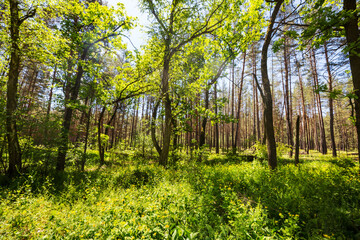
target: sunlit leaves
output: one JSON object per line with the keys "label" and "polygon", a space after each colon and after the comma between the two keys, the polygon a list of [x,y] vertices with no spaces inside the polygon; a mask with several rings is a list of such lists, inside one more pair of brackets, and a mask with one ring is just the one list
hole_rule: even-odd
{"label": "sunlit leaves", "polygon": [[303,22],[308,26],[302,31],[301,36],[305,41],[300,43],[304,46],[308,44],[308,40],[311,39],[311,44],[316,47],[322,46],[324,42],[331,38],[336,37],[340,37],[344,36],[344,30],[343,26],[344,22],[344,13],[341,6],[342,1],[338,0],[307,0],[303,8],[301,9],[300,14],[303,18]]}

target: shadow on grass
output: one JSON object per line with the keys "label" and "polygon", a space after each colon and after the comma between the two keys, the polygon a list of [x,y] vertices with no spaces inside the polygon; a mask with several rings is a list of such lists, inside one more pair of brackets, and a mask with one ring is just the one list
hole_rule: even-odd
{"label": "shadow on grass", "polygon": [[[207,206],[203,210],[207,215],[220,218],[216,224],[240,221],[233,214],[233,209],[231,202],[239,201],[254,206],[260,206],[270,220],[263,223],[266,228],[280,229],[285,226],[287,228],[276,233],[283,234],[285,230],[291,232],[293,238],[302,238],[306,239],[333,235],[337,239],[359,239],[360,225],[360,180],[356,171],[343,171],[353,165],[347,160],[331,160],[317,161],[316,167],[304,164],[299,167],[291,166],[291,159],[284,159],[282,165],[286,163],[290,165],[281,167],[274,173],[259,165],[255,168],[249,163],[234,165],[218,165],[200,169],[193,173],[189,181],[197,192],[202,195],[203,204]],[[336,168],[330,167],[332,163]],[[325,162],[330,163],[325,167]]]}

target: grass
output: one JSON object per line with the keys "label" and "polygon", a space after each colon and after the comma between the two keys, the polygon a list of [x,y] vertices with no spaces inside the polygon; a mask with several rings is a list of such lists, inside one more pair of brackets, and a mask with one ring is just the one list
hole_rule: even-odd
{"label": "grass", "polygon": [[353,160],[316,155],[316,160],[312,158],[304,158],[300,167],[294,167],[289,159],[281,158],[278,170],[270,173],[265,164],[257,161],[247,162],[233,156],[210,156],[210,160],[202,163],[182,161],[168,169],[150,164],[114,164],[110,167],[86,172],[70,171],[60,175],[55,173],[46,175],[33,172],[11,181],[2,176],[0,194],[0,239],[355,239],[360,238],[360,184],[359,171]]}

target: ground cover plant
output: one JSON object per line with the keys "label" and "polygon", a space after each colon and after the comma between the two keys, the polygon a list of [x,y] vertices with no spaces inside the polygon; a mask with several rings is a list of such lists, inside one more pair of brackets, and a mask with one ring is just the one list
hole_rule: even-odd
{"label": "ground cover plant", "polygon": [[80,172],[75,169],[60,174],[56,173],[43,175],[33,171],[13,180],[2,178],[0,213],[0,239],[6,239],[327,239],[356,239],[360,228],[360,185],[358,168],[351,159],[333,158],[328,156],[304,159],[300,165],[296,166],[286,158],[275,172],[270,171],[265,164],[257,160],[250,162],[243,161],[241,157],[232,156],[231,161],[225,162],[231,157],[224,155],[211,155],[208,160],[202,163],[187,160],[179,161],[174,165],[166,169],[155,164],[140,164],[135,160],[119,165],[115,164],[98,169],[89,168],[84,172]]}

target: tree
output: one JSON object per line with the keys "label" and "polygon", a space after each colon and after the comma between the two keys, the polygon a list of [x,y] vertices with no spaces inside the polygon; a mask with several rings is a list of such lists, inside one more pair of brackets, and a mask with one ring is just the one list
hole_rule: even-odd
{"label": "tree", "polygon": [[228,17],[226,13],[226,0],[212,2],[208,1],[200,2],[196,1],[180,0],[176,0],[160,2],[155,2],[152,0],[142,0],[142,7],[151,14],[156,22],[154,32],[154,36],[158,39],[159,43],[158,47],[162,50],[162,59],[159,63],[161,64],[161,101],[164,107],[165,117],[165,125],[163,135],[162,149],[159,158],[159,163],[164,166],[167,165],[172,132],[172,111],[170,91],[170,82],[171,66],[174,55],[186,45],[203,35],[212,33],[221,27]]}
{"label": "tree", "polygon": [[275,139],[273,121],[273,103],[271,90],[270,83],[268,75],[268,69],[267,65],[268,57],[267,58],[268,53],[268,49],[273,35],[275,31],[274,26],[275,20],[278,13],[283,2],[283,0],[278,0],[275,6],[271,15],[270,22],[269,26],[268,26],[263,45],[261,56],[261,64],[262,86],[263,91],[261,94],[263,100],[264,106],[264,125],[266,137],[267,144],[268,160],[268,164],[271,169],[275,169],[277,166],[276,143]]}
{"label": "tree", "polygon": [[65,167],[65,161],[68,148],[68,142],[70,126],[73,114],[74,108],[78,99],[78,95],[81,87],[81,82],[84,72],[90,70],[87,65],[90,63],[89,58],[95,52],[95,48],[101,44],[111,46],[111,39],[113,45],[121,46],[120,37],[122,31],[130,29],[132,25],[132,19],[125,15],[123,5],[119,5],[119,9],[110,8],[106,6],[102,5],[98,2],[86,2],[71,1],[66,6],[64,14],[65,16],[61,24],[63,37],[68,40],[69,46],[69,53],[67,59],[67,69],[65,70],[64,103],[65,104],[63,121],[61,133],[61,140],[59,144],[56,170],[63,171]]}
{"label": "tree", "polygon": [[[304,7],[303,16],[304,16],[305,28],[301,35],[302,39],[306,40],[311,39],[313,40],[313,45],[317,47],[324,43],[331,38],[337,38],[346,37],[347,44],[345,51],[348,55],[350,62],[350,68],[352,76],[353,89],[356,96],[355,101],[355,125],[357,130],[358,140],[358,150],[360,149],[359,145],[360,139],[360,108],[359,99],[360,95],[359,91],[360,87],[360,69],[357,67],[360,63],[360,56],[359,58],[360,47],[358,43],[359,39],[359,30],[358,15],[359,9],[357,6],[356,0],[347,0],[332,2],[315,0],[317,1],[307,1],[308,5]],[[343,28],[345,31],[345,37],[344,34]]]}
{"label": "tree", "polygon": [[20,1],[16,0],[10,0],[10,35],[11,41],[9,70],[8,74],[7,89],[6,120],[7,137],[8,141],[9,160],[8,175],[13,176],[16,172],[21,170],[21,151],[18,138],[16,119],[17,117],[17,97],[19,73],[20,71],[21,54],[19,44],[20,46],[20,27],[27,19],[35,16],[36,10],[31,8],[22,16],[20,14],[21,10],[19,8]]}
{"label": "tree", "polygon": [[355,102],[355,109],[356,117],[355,124],[357,132],[358,146],[358,150],[359,164],[360,162],[360,67],[359,69],[360,63],[360,46],[359,41],[360,37],[359,28],[358,14],[359,10],[356,5],[357,5],[356,0],[343,0],[343,10],[344,8],[346,18],[344,26],[345,26],[345,32],[347,43],[347,50],[349,53],[350,67],[352,75],[352,79],[354,90],[356,97],[354,100]]}

